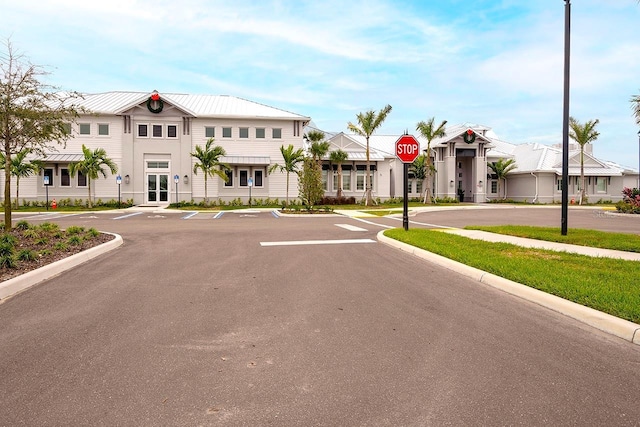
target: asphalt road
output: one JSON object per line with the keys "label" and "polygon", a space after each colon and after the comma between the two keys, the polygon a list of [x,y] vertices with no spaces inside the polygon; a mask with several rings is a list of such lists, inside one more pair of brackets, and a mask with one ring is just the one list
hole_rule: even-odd
{"label": "asphalt road", "polygon": [[[122,234],[125,245],[0,303],[0,426],[95,425],[178,426],[209,425],[382,426],[421,425],[640,425],[640,347],[634,345],[376,242],[375,235],[383,226],[402,226],[398,220],[373,218],[362,221],[344,217],[278,218],[267,212],[242,212],[214,218],[211,214],[145,213],[126,217],[118,213],[32,218],[28,221],[54,220],[62,225],[84,225]],[[411,226],[452,226],[494,222],[559,226],[559,209],[483,209],[471,211],[428,212],[416,215]],[[591,223],[591,228],[638,232],[640,223],[583,210],[570,214],[570,227]]]}

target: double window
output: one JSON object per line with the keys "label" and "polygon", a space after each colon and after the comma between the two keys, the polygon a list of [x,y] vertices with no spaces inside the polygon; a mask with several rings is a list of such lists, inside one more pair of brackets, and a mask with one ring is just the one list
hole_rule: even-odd
{"label": "double window", "polygon": [[[70,172],[68,168],[60,168],[60,175],[59,187],[72,187],[72,178]],[[57,182],[54,182],[54,168],[45,168],[43,174],[44,172],[44,177],[43,182],[48,182],[50,186],[55,186]],[[81,172],[77,170],[75,177],[76,180],[75,185],[77,187],[87,187],[87,177]]]}

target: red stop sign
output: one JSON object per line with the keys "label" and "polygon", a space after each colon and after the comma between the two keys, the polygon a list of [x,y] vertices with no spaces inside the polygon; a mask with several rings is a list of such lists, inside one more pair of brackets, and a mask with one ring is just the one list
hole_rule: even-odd
{"label": "red stop sign", "polygon": [[411,163],[417,158],[420,153],[420,145],[414,136],[410,135],[403,135],[397,140],[395,145],[396,149],[396,156],[404,163]]}

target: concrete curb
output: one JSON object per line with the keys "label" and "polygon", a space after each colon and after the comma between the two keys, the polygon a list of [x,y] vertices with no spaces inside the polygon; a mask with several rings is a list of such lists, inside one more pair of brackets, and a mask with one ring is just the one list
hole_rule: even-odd
{"label": "concrete curb", "polygon": [[484,284],[488,285],[565,315],[605,332],[640,346],[640,325],[634,323],[564,299],[498,276],[480,270],[413,246],[398,241],[385,236],[382,230],[377,235],[377,239],[381,242],[456,272]]}
{"label": "concrete curb", "polygon": [[5,299],[61,273],[105,253],[118,247],[123,244],[123,240],[120,235],[113,233],[104,233],[114,236],[114,239],[110,241],[57,261],[19,276],[0,283],[0,300]]}

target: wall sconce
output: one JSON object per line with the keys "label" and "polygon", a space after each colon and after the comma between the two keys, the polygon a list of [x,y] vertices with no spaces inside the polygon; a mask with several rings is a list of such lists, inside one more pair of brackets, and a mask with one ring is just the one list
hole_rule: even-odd
{"label": "wall sconce", "polygon": [[129,184],[130,182],[130,177],[127,173],[127,175],[125,175],[124,180],[125,184]]}
{"label": "wall sconce", "polygon": [[481,179],[478,184],[478,187],[482,188],[483,184],[483,182]]}
{"label": "wall sconce", "polygon": [[183,181],[185,185],[189,184],[189,178],[186,174],[185,176],[184,174]]}
{"label": "wall sconce", "polygon": [[450,187],[454,187],[454,182],[455,181],[451,180],[449,185]]}

